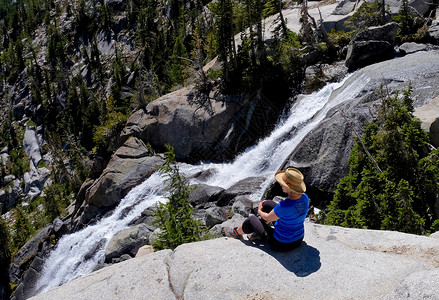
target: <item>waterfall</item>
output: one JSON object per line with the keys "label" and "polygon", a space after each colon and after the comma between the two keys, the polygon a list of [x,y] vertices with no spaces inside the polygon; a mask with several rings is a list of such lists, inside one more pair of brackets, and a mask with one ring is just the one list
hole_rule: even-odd
{"label": "waterfall", "polygon": [[[342,82],[329,84],[319,91],[301,98],[294,103],[269,136],[263,139],[236,158],[232,163],[216,164],[203,163],[195,165],[181,164],[180,170],[187,177],[204,170],[210,170],[213,174],[203,182],[193,178],[191,183],[200,183],[227,188],[247,177],[263,176],[267,178],[260,190],[255,192],[252,198],[258,200],[266,187],[273,179],[273,175],[301,140],[322,121],[330,109],[356,96],[369,81],[360,75],[347,86],[343,85],[351,75],[345,78]],[[80,231],[62,237],[45,262],[42,274],[36,286],[36,291],[40,293],[92,272],[104,255],[106,246],[113,236],[127,227],[134,218],[140,216],[141,212],[158,201],[165,201],[165,190],[162,176],[155,173],[141,184],[131,190],[122,200],[111,216],[102,219],[97,223],[87,227]],[[130,209],[129,214],[125,212]]]}

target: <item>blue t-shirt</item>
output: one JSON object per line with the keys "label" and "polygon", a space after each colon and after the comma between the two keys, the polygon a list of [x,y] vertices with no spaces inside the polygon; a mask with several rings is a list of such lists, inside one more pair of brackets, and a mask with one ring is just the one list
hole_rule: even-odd
{"label": "blue t-shirt", "polygon": [[287,198],[285,200],[281,201],[274,207],[274,211],[276,215],[279,219],[276,221],[274,226],[275,228],[273,236],[279,241],[285,243],[290,243],[298,240],[304,236],[304,221],[307,215],[309,206],[309,198],[304,192],[301,198],[294,200]]}

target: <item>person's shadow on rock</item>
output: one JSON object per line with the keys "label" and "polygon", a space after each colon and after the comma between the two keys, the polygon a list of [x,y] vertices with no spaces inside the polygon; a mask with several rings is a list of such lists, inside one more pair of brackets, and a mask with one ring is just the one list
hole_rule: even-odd
{"label": "person's shadow on rock", "polygon": [[321,266],[320,257],[320,252],[315,248],[303,242],[300,246],[293,250],[286,252],[279,252],[271,249],[269,245],[258,240],[254,241],[241,240],[246,244],[257,248],[262,250],[272,256],[282,264],[288,271],[293,272],[299,277],[305,277],[319,270]]}

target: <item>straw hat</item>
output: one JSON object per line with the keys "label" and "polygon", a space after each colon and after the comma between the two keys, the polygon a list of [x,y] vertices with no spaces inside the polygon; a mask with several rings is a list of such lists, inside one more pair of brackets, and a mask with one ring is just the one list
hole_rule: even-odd
{"label": "straw hat", "polygon": [[294,168],[288,168],[287,170],[283,171],[279,171],[275,174],[275,178],[278,183],[287,188],[291,191],[291,192],[300,194],[305,192],[306,190],[306,186],[304,182],[304,177],[302,173],[298,170]]}

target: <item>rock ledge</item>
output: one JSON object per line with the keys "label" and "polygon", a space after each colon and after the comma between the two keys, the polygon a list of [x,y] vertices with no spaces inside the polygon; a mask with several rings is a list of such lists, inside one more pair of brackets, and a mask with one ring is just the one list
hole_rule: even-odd
{"label": "rock ledge", "polygon": [[305,242],[297,250],[287,253],[272,252],[267,246],[246,241],[223,238],[182,245],[173,251],[165,250],[119,263],[103,269],[32,298],[34,300],[59,299],[96,299],[97,295],[104,299],[282,299],[402,299],[407,297],[437,299],[437,290],[439,283],[439,238],[419,236],[396,232],[352,229],[306,223],[306,233]]}

